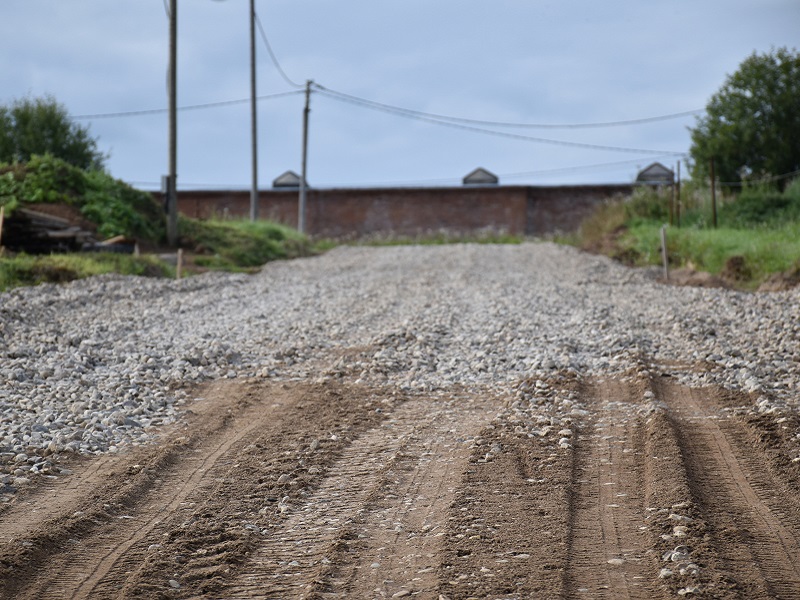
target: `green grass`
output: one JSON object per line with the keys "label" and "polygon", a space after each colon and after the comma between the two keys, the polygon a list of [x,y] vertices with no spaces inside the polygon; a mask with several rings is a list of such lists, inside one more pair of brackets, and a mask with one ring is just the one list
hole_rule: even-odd
{"label": "green grass", "polygon": [[[718,228],[712,228],[710,192],[690,186],[683,190],[681,223],[682,227],[670,226],[667,231],[669,261],[674,266],[688,266],[717,275],[726,273],[726,267],[734,257],[737,263],[736,280],[729,282],[745,289],[754,289],[772,274],[791,271],[800,267],[800,179],[792,184],[782,193],[767,189],[746,189],[736,197],[718,198]],[[589,250],[604,253],[633,265],[661,265],[661,228],[669,219],[669,195],[646,189],[637,189],[632,198],[620,198],[602,207],[583,223],[575,244]]]}
{"label": "green grass", "polygon": [[308,239],[294,229],[268,221],[230,220],[212,220],[204,221],[182,218],[179,221],[179,245],[186,250],[197,254],[194,261],[196,265],[214,269],[239,270],[258,267],[272,260],[298,257],[311,254],[312,250]]}
{"label": "green grass", "polygon": [[[800,222],[793,222],[778,228],[737,229],[731,228],[705,229],[687,228],[678,229],[673,227],[667,229],[667,245],[670,262],[677,266],[691,265],[695,269],[709,272],[716,275],[720,274],[731,257],[742,257],[750,276],[743,286],[754,288],[771,274],[790,270],[800,259]],[[661,264],[661,254],[660,225],[650,223],[634,225],[621,237],[620,244],[639,257],[637,264]]]}
{"label": "green grass", "polygon": [[[206,270],[251,271],[272,260],[309,255],[313,251],[307,238],[290,228],[266,221],[200,221],[181,218],[179,223],[180,245],[186,251],[192,253],[192,264],[187,264],[184,273],[191,274],[194,266]],[[134,256],[114,253],[74,253],[36,256],[21,254],[0,256],[0,291],[47,282],[59,283],[105,273],[161,277],[175,277],[175,269],[151,255]]]}
{"label": "green grass", "polygon": [[445,231],[435,231],[422,233],[412,236],[407,236],[382,233],[361,237],[355,240],[338,240],[324,239],[316,241],[314,245],[315,252],[325,251],[340,245],[373,246],[429,245],[462,244],[470,243],[477,244],[519,244],[526,240],[523,236],[516,235],[490,230],[471,233],[457,233]]}
{"label": "green grass", "polygon": [[115,273],[130,275],[160,277],[174,276],[174,270],[154,257],[143,256],[139,257],[110,253],[86,253],[82,254],[60,254],[37,256],[21,254],[14,256],[0,256],[0,292],[17,287],[35,285],[47,282],[61,283],[100,274]]}

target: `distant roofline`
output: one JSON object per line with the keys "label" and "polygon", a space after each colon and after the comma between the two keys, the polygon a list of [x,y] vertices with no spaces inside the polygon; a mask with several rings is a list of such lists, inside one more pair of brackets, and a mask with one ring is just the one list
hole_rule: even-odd
{"label": "distant roofline", "polygon": [[[467,191],[472,190],[544,189],[571,188],[637,187],[644,182],[630,181],[614,183],[552,184],[475,184],[465,185],[461,184],[448,186],[435,185],[385,186],[340,186],[320,187],[310,186],[306,189],[310,192],[343,191],[359,191],[417,190]],[[251,188],[243,187],[227,187],[223,188],[207,187],[178,188],[178,192],[218,193],[247,192]],[[290,192],[297,193],[299,187],[260,187],[258,193],[283,193]]]}

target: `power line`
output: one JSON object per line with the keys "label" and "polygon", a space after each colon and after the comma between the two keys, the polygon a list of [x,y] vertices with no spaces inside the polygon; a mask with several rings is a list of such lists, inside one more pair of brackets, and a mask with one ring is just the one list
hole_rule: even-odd
{"label": "power line", "polygon": [[399,109],[330,90],[318,84],[314,84],[318,91],[329,98],[383,112],[452,128],[488,135],[538,143],[596,150],[643,154],[655,154],[675,156],[684,156],[685,152],[665,150],[644,149],[575,142],[549,139],[487,129],[443,120],[404,109]]}
{"label": "power line", "polygon": [[[644,162],[651,162],[668,157],[662,155],[648,158],[640,158],[621,161],[598,163],[587,165],[578,165],[522,172],[501,174],[498,177],[512,178],[563,172],[581,171],[595,169],[600,169],[610,167],[622,166]],[[670,157],[673,155],[667,155]]]}
{"label": "power line", "polygon": [[[73,120],[82,120],[108,118],[127,117],[167,113],[169,108],[154,109],[91,114],[70,116]],[[215,108],[239,104],[249,103],[251,99],[241,99],[182,106],[176,110],[181,111]],[[266,100],[293,95],[302,94],[302,90],[296,90],[259,96],[257,100]]]}
{"label": "power line", "polygon": [[303,88],[304,86],[295,82],[285,73],[271,47],[260,19],[256,12],[255,16],[261,38],[276,69],[283,79],[291,86],[297,88]]}
{"label": "power line", "polygon": [[664,115],[616,121],[588,123],[560,124],[550,124],[520,123],[486,120],[457,117],[425,112],[396,106],[362,98],[327,88],[320,85],[314,85],[321,91],[325,91],[357,102],[371,105],[389,111],[450,122],[499,127],[532,128],[545,129],[564,129],[597,128],[621,126],[636,125],[684,117],[694,115],[705,111],[705,109],[697,109]]}

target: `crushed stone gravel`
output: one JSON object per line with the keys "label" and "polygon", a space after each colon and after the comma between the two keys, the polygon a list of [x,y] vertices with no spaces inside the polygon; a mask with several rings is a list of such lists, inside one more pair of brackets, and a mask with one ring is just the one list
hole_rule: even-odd
{"label": "crushed stone gravel", "polygon": [[[752,410],[765,413],[796,409],[800,384],[800,291],[749,293],[717,289],[668,287],[658,283],[652,271],[628,269],[609,260],[550,243],[381,247],[340,247],[318,257],[267,264],[257,275],[211,273],[178,281],[104,275],[63,285],[44,285],[0,293],[0,484],[8,488],[32,475],[59,473],[55,458],[66,452],[97,454],[152,440],[161,426],[178,420],[190,384],[224,377],[319,378],[351,377],[372,384],[395,386],[409,392],[437,392],[456,385],[506,392],[531,401],[538,395],[534,382],[557,373],[623,374],[645,360],[675,366],[675,375],[689,386],[716,385],[748,391],[759,397]],[[563,443],[569,447],[570,436],[563,432]]]}

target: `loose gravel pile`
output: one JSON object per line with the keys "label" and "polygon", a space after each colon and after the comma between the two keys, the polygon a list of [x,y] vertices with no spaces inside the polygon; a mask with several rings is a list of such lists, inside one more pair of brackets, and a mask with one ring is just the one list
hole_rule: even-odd
{"label": "loose gravel pile", "polygon": [[210,274],[179,281],[103,276],[64,285],[46,285],[0,294],[0,470],[3,484],[19,483],[31,474],[59,472],[52,458],[67,452],[97,454],[151,440],[160,426],[178,419],[189,384],[220,377],[322,378],[348,376],[373,384],[397,386],[409,391],[434,392],[455,385],[512,392],[536,378],[568,372],[596,375],[622,374],[646,360],[675,371],[688,385],[716,384],[761,394],[756,409],[764,412],[796,408],[800,383],[800,291],[752,294],[724,290],[668,287],[657,283],[651,272],[629,270],[608,260],[551,244],[526,244],[515,246],[462,245],[432,247],[338,248],[321,257],[268,264],[257,276]]}

